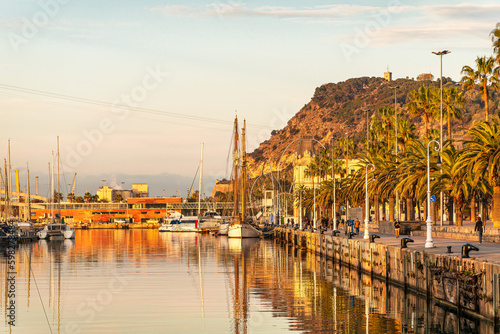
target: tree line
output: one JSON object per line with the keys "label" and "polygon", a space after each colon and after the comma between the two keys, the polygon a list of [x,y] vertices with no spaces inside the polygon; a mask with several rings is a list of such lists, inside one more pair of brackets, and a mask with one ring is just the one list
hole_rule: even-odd
{"label": "tree line", "polygon": [[[443,211],[452,219],[453,208],[456,213],[456,224],[460,227],[467,212],[469,219],[475,220],[477,213],[482,212],[484,221],[490,217],[496,227],[500,227],[500,115],[490,115],[489,106],[492,90],[500,90],[500,22],[490,34],[492,42],[492,56],[477,57],[473,66],[465,65],[461,71],[462,77],[459,85],[444,88],[442,94],[442,113],[447,133],[443,135],[443,147],[439,148],[441,133],[430,125],[441,120],[441,90],[425,84],[409,93],[406,104],[397,109],[391,106],[380,108],[370,121],[367,137],[357,145],[347,137],[338,138],[312,158],[306,168],[306,173],[317,185],[311,190],[297,184],[294,188],[295,199],[301,198],[303,207],[311,211],[315,201],[319,214],[332,216],[333,190],[335,185],[337,212],[340,205],[364,206],[365,194],[365,173],[368,172],[368,188],[371,202],[375,208],[375,222],[379,222],[379,207],[389,207],[387,220],[392,220],[397,204],[405,214],[406,220],[424,219],[428,214],[426,209],[427,189],[427,149],[430,157],[430,176],[431,194],[436,195],[443,194],[446,199]],[[484,105],[484,120],[474,122],[469,129],[452,128],[454,120],[461,120],[466,106],[465,93],[479,88]],[[356,173],[347,173],[344,160],[349,153],[349,159],[359,160]],[[411,116],[419,116],[424,124],[424,133],[418,133],[417,128],[411,121]],[[439,201],[432,202],[431,213],[434,222],[438,219]],[[369,163],[375,166],[373,170],[365,168]],[[331,178],[332,173],[338,177],[334,182]],[[437,165],[438,154],[443,162]],[[424,211],[424,217],[420,217],[421,207]],[[452,136],[462,131],[463,136]],[[400,199],[401,203],[396,203],[396,196]]]}

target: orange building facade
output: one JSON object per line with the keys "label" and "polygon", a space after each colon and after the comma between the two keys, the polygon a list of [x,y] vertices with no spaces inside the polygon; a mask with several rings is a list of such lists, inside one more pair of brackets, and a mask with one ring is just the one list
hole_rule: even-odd
{"label": "orange building facade", "polygon": [[172,210],[172,204],[177,203],[182,203],[183,199],[179,197],[174,197],[170,198],[128,198],[126,203],[60,203],[60,210],[57,204],[52,209],[49,203],[38,203],[31,209],[31,219],[41,222],[47,221],[60,213],[60,217],[67,223],[76,223],[81,222],[85,223],[96,222],[100,222],[111,223],[117,220],[123,220],[136,223],[158,221],[166,217],[167,211]]}

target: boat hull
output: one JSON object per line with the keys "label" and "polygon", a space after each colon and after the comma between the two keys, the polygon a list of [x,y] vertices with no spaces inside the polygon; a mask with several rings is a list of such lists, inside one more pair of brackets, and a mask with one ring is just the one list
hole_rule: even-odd
{"label": "boat hull", "polygon": [[41,239],[48,239],[52,237],[62,236],[67,239],[73,239],[75,236],[76,231],[71,229],[67,225],[63,224],[48,224],[41,230],[37,233],[38,238]]}
{"label": "boat hull", "polygon": [[228,231],[228,237],[231,238],[258,238],[260,237],[260,233],[254,228],[248,224],[234,224],[229,226]]}
{"label": "boat hull", "polygon": [[229,223],[221,223],[219,229],[219,235],[228,235]]}
{"label": "boat hull", "polygon": [[186,223],[181,223],[173,224],[165,223],[167,224],[162,224],[159,229],[159,232],[199,232],[199,229],[194,225],[196,224]]}

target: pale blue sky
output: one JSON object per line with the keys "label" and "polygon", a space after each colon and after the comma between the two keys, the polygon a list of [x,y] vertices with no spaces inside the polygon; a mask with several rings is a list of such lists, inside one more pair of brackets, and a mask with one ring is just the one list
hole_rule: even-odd
{"label": "pale blue sky", "polygon": [[[489,34],[497,22],[500,5],[494,1],[459,2],[451,1],[235,1],[180,1],[0,0],[0,112],[2,123],[0,156],[6,156],[7,139],[11,138],[13,166],[23,169],[29,160],[33,175],[45,175],[51,152],[55,149],[56,135],[61,137],[61,157],[66,175],[78,172],[82,177],[96,175],[95,183],[84,186],[94,192],[105,175],[153,175],[168,173],[169,182],[159,177],[152,194],[175,193],[177,174],[184,180],[193,178],[199,159],[200,142],[205,142],[205,173],[209,189],[214,179],[225,177],[232,122],[236,109],[241,119],[246,118],[249,125],[249,145],[251,150],[268,138],[271,130],[281,128],[312,96],[317,85],[363,76],[382,76],[388,65],[394,77],[414,77],[423,72],[439,73],[439,59],[430,51],[451,50],[444,60],[444,75],[459,81],[461,66],[472,65],[476,56],[491,54]],[[117,104],[149,109],[125,111],[111,107]],[[123,95],[134,95],[136,99],[126,99]],[[77,103],[73,97],[86,99]]]}

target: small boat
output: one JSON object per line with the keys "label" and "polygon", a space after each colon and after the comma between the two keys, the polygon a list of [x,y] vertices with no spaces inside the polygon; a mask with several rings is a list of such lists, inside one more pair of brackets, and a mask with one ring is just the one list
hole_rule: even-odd
{"label": "small boat", "polygon": [[228,228],[228,237],[231,238],[259,238],[261,234],[261,232],[255,228],[250,224],[246,222],[241,222],[243,223],[235,223],[231,224]]}
{"label": "small boat", "polygon": [[188,217],[174,218],[168,220],[159,227],[159,232],[199,232],[198,223],[198,217],[194,216],[186,216]]}
{"label": "small boat", "polygon": [[66,239],[73,239],[75,236],[75,230],[69,229],[71,228],[67,225],[62,223],[49,223],[40,231],[37,234],[40,239],[45,239],[50,238],[54,236],[62,236]]}
{"label": "small boat", "polygon": [[218,231],[220,230],[220,227],[223,222],[221,215],[218,212],[214,211],[206,211],[200,221],[200,226],[199,228],[201,232]]}
{"label": "small boat", "polygon": [[19,242],[23,243],[26,242],[33,241],[37,239],[37,235],[34,226],[31,222],[27,221],[19,221],[14,223],[15,228],[16,227],[19,239]]}
{"label": "small boat", "polygon": [[12,227],[5,223],[1,223],[0,226],[0,245],[10,245],[12,242],[17,243],[18,236],[15,230],[12,229]]}

